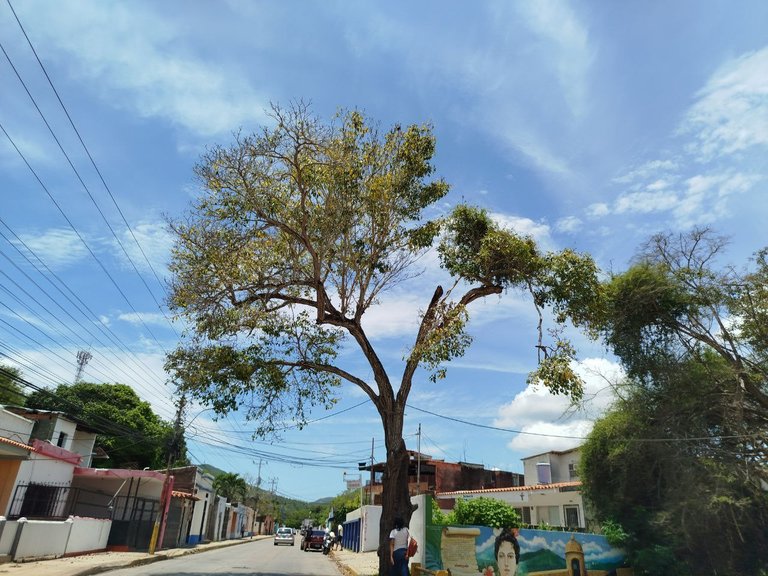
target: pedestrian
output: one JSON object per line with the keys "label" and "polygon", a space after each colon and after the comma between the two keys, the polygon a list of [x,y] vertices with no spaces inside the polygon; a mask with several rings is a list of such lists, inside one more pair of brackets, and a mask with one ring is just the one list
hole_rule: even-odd
{"label": "pedestrian", "polygon": [[342,549],[343,528],[342,524],[338,524],[337,531],[336,544],[337,542],[337,549],[340,550]]}
{"label": "pedestrian", "polygon": [[390,572],[391,576],[410,576],[408,566],[408,559],[406,554],[410,536],[408,529],[405,525],[402,518],[396,517],[394,523],[394,528],[390,533],[389,537],[390,547],[390,561],[391,567]]}

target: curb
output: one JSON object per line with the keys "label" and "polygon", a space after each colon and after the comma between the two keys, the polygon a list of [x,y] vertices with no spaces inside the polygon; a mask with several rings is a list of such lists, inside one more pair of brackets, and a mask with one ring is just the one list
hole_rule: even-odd
{"label": "curb", "polygon": [[135,567],[152,564],[157,562],[179,557],[206,552],[212,550],[243,544],[261,539],[257,538],[244,540],[232,540],[222,541],[217,545],[210,545],[203,548],[196,548],[180,549],[178,548],[170,549],[159,554],[136,559],[128,562],[118,563],[111,565],[94,566],[86,568],[73,574],[72,576],[91,576],[115,570]]}

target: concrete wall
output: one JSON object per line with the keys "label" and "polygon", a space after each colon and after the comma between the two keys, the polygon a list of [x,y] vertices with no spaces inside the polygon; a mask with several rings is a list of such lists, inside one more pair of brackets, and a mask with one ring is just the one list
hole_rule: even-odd
{"label": "concrete wall", "polygon": [[[347,514],[346,521],[352,521],[362,517],[361,540],[361,552],[376,551],[379,546],[380,522],[382,511],[381,506],[375,505],[368,505]],[[411,497],[411,503],[418,506],[412,515],[409,524],[409,531],[419,544],[419,550],[414,558],[415,562],[421,562],[424,543],[426,539],[426,529],[427,495],[418,495]]]}
{"label": "concrete wall", "polygon": [[112,521],[71,517],[65,521],[29,521],[22,519],[15,521],[0,521],[2,532],[0,536],[0,555],[8,554],[16,562],[59,557],[89,552],[105,550]]}
{"label": "concrete wall", "polygon": [[13,545],[18,527],[18,523],[15,521],[7,521],[4,516],[0,516],[0,556],[4,556],[9,555]]}
{"label": "concrete wall", "polygon": [[363,507],[361,511],[362,522],[361,539],[361,552],[376,551],[379,545],[380,522],[382,511],[380,506],[372,506],[368,505]]}
{"label": "concrete wall", "polygon": [[412,559],[413,562],[423,563],[424,551],[426,548],[426,533],[427,513],[429,504],[427,495],[424,494],[411,497],[411,503],[417,507],[411,517],[409,524],[409,532],[413,538],[415,538],[418,544],[418,549],[416,554]]}
{"label": "concrete wall", "polygon": [[21,463],[17,477],[16,484],[22,484],[37,483],[70,485],[72,478],[74,469],[74,465],[71,463],[37,454],[31,453],[29,459]]}
{"label": "concrete wall", "polygon": [[106,549],[112,522],[109,520],[101,519],[73,517],[72,531],[67,545],[66,554],[83,553]]}
{"label": "concrete wall", "polygon": [[34,426],[34,422],[30,420],[3,409],[0,412],[0,427],[3,437],[26,444],[29,442],[30,436]]}

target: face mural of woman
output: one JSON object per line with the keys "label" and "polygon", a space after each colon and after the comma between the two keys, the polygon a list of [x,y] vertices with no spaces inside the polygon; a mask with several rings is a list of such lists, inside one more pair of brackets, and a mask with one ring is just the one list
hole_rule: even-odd
{"label": "face mural of woman", "polygon": [[499,576],[515,576],[519,560],[520,548],[514,533],[504,530],[497,536],[495,543],[495,551],[496,561],[499,571]]}
{"label": "face mural of woman", "polygon": [[509,542],[503,541],[500,546],[497,555],[497,563],[500,572],[500,576],[514,576],[517,571],[517,561],[513,545]]}

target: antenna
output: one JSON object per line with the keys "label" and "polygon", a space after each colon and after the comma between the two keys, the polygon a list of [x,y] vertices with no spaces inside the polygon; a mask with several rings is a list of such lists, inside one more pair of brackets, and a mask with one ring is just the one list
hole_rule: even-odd
{"label": "antenna", "polygon": [[88,351],[84,350],[80,350],[77,354],[77,368],[75,377],[74,382],[75,384],[81,382],[83,372],[85,367],[92,358],[92,354]]}

